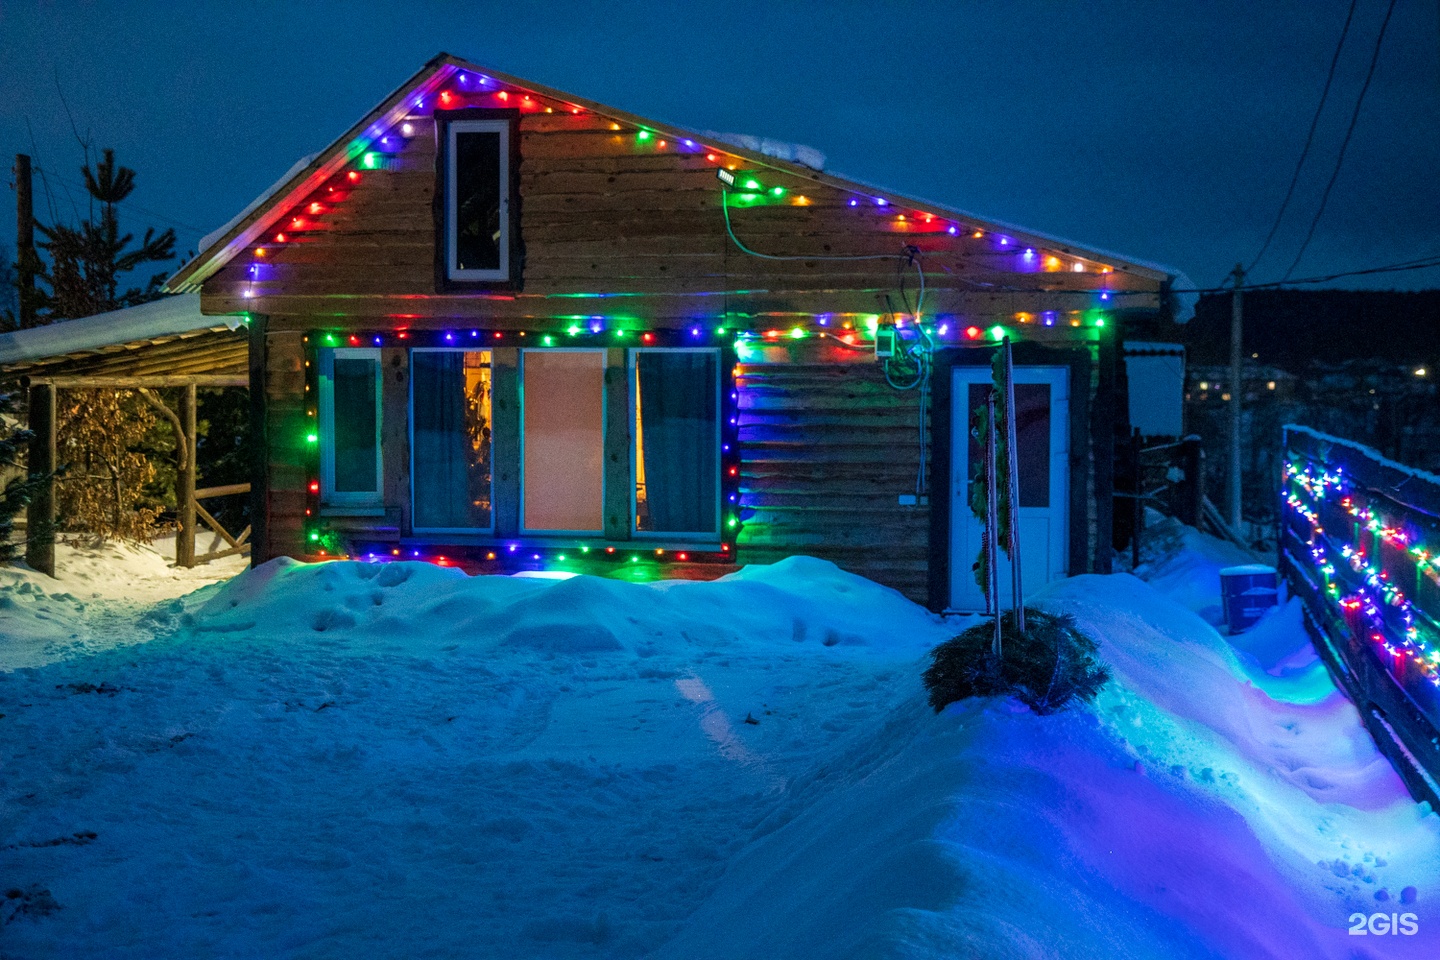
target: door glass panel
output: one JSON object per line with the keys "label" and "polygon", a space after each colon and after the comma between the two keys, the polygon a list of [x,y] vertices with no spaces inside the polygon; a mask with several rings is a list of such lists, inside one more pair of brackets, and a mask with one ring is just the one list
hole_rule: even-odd
{"label": "door glass panel", "polygon": [[523,423],[523,528],[532,531],[597,532],[603,530],[604,422],[604,351],[526,351],[522,354]]}
{"label": "door glass panel", "polygon": [[[1051,386],[1047,383],[1015,383],[1015,394],[1020,506],[1025,507],[1048,507],[1050,503],[1050,425]],[[970,448],[971,480],[975,479],[983,461],[983,445],[976,435],[980,421],[979,414],[984,408],[991,385],[987,383],[969,383],[966,406],[970,412]]]}

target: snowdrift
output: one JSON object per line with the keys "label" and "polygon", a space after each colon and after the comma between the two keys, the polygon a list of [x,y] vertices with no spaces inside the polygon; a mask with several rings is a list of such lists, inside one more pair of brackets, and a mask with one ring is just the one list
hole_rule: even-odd
{"label": "snowdrift", "polygon": [[[102,954],[117,957],[261,956],[752,957],[1270,957],[1433,956],[1440,941],[1440,820],[1410,800],[1310,651],[1293,606],[1280,610],[1237,647],[1203,620],[1213,559],[1191,550],[1160,590],[1128,576],[1074,578],[1044,591],[1044,608],[1072,613],[1099,641],[1116,677],[1094,707],[1042,719],[1011,702],[969,702],[931,713],[918,678],[931,646],[963,628],[816,559],[747,568],[714,583],[475,577],[425,564],[274,563],[149,612],[158,638],[0,675],[0,873],[18,894],[0,904],[6,950],[18,956]],[[1416,912],[1420,933],[1361,940],[1345,933],[1351,913]]]}

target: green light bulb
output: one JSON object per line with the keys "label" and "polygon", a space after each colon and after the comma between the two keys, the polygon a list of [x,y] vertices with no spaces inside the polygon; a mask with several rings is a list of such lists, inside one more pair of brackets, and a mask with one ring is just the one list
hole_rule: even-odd
{"label": "green light bulb", "polygon": [[309,534],[310,541],[314,542],[320,540],[320,534],[316,531],[311,531]]}
{"label": "green light bulb", "polygon": [[318,442],[318,436],[314,433],[309,433],[306,438],[307,442],[313,444]]}
{"label": "green light bulb", "polygon": [[575,336],[580,335],[581,329],[577,324],[572,324],[566,329],[566,333],[570,336]]}
{"label": "green light bulb", "polygon": [[650,139],[651,135],[649,131],[641,129],[637,134],[637,139],[643,141]]}
{"label": "green light bulb", "polygon": [[1006,334],[1006,329],[1002,326],[998,325],[991,328],[989,332],[992,338],[997,341],[1003,340]]}
{"label": "green light bulb", "polygon": [[793,339],[802,339],[807,336],[806,332],[801,328],[797,327],[791,329],[789,336]]}
{"label": "green light bulb", "polygon": [[778,197],[783,196],[786,190],[782,187],[777,186],[772,188],[771,188],[770,192],[773,196]]}
{"label": "green light bulb", "polygon": [[567,557],[563,554],[559,554],[557,559],[562,562],[566,561]]}
{"label": "green light bulb", "polygon": [[582,546],[580,549],[583,554],[587,554],[590,552],[590,548],[587,546]]}
{"label": "green light bulb", "polygon": [[554,342],[553,337],[549,335],[542,336],[542,344],[545,346],[552,346]]}
{"label": "green light bulb", "polygon": [[727,528],[731,529],[735,529],[738,525],[738,520],[735,516],[730,516],[727,520]]}
{"label": "green light bulb", "polygon": [[747,190],[758,191],[763,189],[762,185],[757,181],[753,179],[747,179],[743,185]]}

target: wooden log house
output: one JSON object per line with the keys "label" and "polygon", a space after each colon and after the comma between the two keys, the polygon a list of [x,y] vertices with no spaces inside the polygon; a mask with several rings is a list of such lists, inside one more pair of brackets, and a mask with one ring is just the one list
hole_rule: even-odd
{"label": "wooden log house", "polygon": [[1017,343],[1023,552],[1028,588],[1068,574],[1109,569],[1113,437],[1128,433],[1117,385],[1118,347],[1127,319],[1173,312],[1176,272],[979,218],[721,141],[440,54],[332,144],[241,214],[168,282],[171,292],[199,292],[205,314],[249,316],[251,392],[267,458],[254,475],[255,563],[275,556],[425,559],[478,571],[573,570],[636,578],[720,576],[738,565],[813,554],[940,609],[972,609],[983,601],[970,576],[980,531],[966,507],[973,454],[967,426],[1001,336]]}

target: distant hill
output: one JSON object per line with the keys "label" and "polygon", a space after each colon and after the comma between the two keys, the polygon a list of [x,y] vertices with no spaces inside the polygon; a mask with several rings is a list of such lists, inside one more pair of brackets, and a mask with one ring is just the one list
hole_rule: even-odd
{"label": "distant hill", "polygon": [[[1327,290],[1259,290],[1244,293],[1244,347],[1246,354],[1259,353],[1259,361],[1295,371],[1313,361],[1334,362],[1359,358],[1434,365],[1440,356],[1440,289],[1414,292]],[[1182,326],[1169,328],[1162,338],[1185,342],[1191,364],[1218,364],[1228,362],[1231,308],[1231,295],[1202,295],[1194,319]]]}

